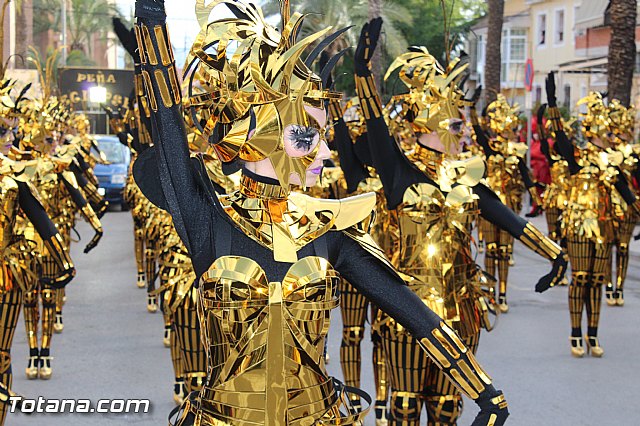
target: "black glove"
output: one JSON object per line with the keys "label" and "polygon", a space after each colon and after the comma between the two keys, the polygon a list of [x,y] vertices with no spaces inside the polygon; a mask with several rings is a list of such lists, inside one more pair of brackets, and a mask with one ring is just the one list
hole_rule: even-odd
{"label": "black glove", "polygon": [[552,271],[548,274],[542,277],[538,282],[535,287],[535,292],[541,293],[557,285],[564,279],[567,268],[568,262],[566,255],[563,253],[554,260],[553,265]]}
{"label": "black glove", "polygon": [[135,7],[135,16],[138,18],[146,18],[150,20],[155,22],[160,21],[164,21],[166,18],[166,14],[164,4],[164,0],[136,0]]}
{"label": "black glove", "polygon": [[354,63],[356,74],[364,77],[371,74],[369,64],[375,50],[378,42],[383,21],[382,18],[375,18],[364,25],[362,29],[357,47],[354,54]]}
{"label": "black glove", "polygon": [[545,80],[547,97],[548,105],[550,108],[557,107],[556,91],[555,80],[554,72],[550,72]]}
{"label": "black glove", "polygon": [[103,235],[103,231],[97,231],[92,239],[86,246],[83,251],[85,254],[90,252],[92,249],[96,247]]}
{"label": "black glove", "polygon": [[117,17],[113,17],[112,22],[114,31],[122,45],[132,58],[136,57],[137,44],[134,31],[131,29],[126,27],[124,23]]}
{"label": "black glove", "polygon": [[[502,391],[497,391],[498,395],[490,395],[483,397],[482,396],[474,401],[480,407],[480,411],[475,418],[471,426],[485,426],[489,424],[496,426],[500,426],[504,425],[509,414],[508,407],[501,408],[490,400],[502,394]],[[491,422],[491,418],[495,415],[493,422]]]}

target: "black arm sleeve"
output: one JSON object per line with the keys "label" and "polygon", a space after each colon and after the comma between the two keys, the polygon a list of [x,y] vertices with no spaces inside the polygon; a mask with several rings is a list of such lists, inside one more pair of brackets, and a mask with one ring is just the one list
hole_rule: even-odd
{"label": "black arm sleeve", "polygon": [[32,193],[28,185],[22,182],[17,182],[19,189],[19,203],[22,210],[34,226],[35,229],[43,240],[48,240],[59,232],[41,204]]}
{"label": "black arm sleeve", "polygon": [[476,137],[478,144],[481,146],[486,157],[489,157],[497,154],[496,151],[491,148],[489,143],[489,139],[486,133],[479,124],[473,126]]}
{"label": "black arm sleeve", "polygon": [[518,164],[519,171],[521,175],[524,184],[527,189],[531,188],[535,186],[535,182],[532,179],[529,168],[527,166],[524,159],[520,158]]}
{"label": "black arm sleeve", "polygon": [[[196,253],[207,241],[203,239],[205,233],[201,232],[202,228],[209,228],[215,210],[208,202],[206,195],[200,186],[191,164],[186,132],[182,115],[180,102],[172,102],[171,106],[167,106],[156,75],[162,75],[166,86],[174,77],[170,75],[176,73],[174,63],[163,65],[161,60],[157,60],[157,65],[151,64],[149,59],[143,57],[141,67],[143,78],[151,85],[146,87],[151,106],[151,121],[152,139],[157,147],[155,151],[158,171],[163,192],[176,229],[189,253]],[[163,43],[170,51],[171,47],[166,33],[165,18],[151,18],[137,16],[138,27],[147,26],[149,35],[155,58],[161,58],[159,45],[154,28],[161,28],[160,34],[164,37]],[[142,56],[150,52],[145,52],[146,44],[142,42],[142,46],[138,46]],[[168,87],[162,87],[166,91]]]}
{"label": "black arm sleeve", "polygon": [[631,206],[635,203],[636,199],[635,195],[634,195],[629,186],[629,183],[626,178],[622,170],[618,169],[618,174],[614,185],[616,189],[620,194],[623,198],[626,203]]}
{"label": "black arm sleeve", "polygon": [[64,178],[64,177],[61,173],[57,176],[62,181],[70,195],[72,200],[79,210],[87,205],[88,203],[86,199],[80,191]]}
{"label": "black arm sleeve", "polygon": [[522,235],[527,222],[502,203],[496,194],[483,184],[479,184],[473,187],[474,193],[479,196],[478,204],[480,211],[480,215],[485,219],[504,230],[519,240]]}
{"label": "black arm sleeve", "polygon": [[351,139],[348,128],[342,117],[334,122],[334,144],[338,152],[340,160],[340,166],[343,172],[347,185],[347,193],[355,192],[360,182],[368,177],[368,172],[362,163],[359,162],[354,152],[354,145]]}
{"label": "black arm sleeve", "polygon": [[82,170],[79,166],[74,163],[72,163],[69,168],[73,173],[76,178],[78,185],[82,188],[86,187],[88,183],[89,183]]}
{"label": "black arm sleeve", "polygon": [[563,130],[559,130],[555,132],[556,134],[556,141],[554,147],[555,151],[567,161],[569,168],[570,174],[573,175],[579,172],[581,168],[575,159],[574,146],[568,138],[566,134]]}

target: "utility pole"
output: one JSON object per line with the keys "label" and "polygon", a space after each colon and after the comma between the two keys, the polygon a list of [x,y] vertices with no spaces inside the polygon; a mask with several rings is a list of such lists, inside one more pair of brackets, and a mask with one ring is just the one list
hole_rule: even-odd
{"label": "utility pole", "polygon": [[61,0],[61,13],[62,35],[62,66],[66,66],[67,60],[67,19],[66,0]]}

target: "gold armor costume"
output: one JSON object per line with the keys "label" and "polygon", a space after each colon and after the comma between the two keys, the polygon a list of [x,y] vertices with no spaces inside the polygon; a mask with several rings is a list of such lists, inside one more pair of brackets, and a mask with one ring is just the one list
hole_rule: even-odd
{"label": "gold armor costume", "polygon": [[[337,291],[338,271],[381,307],[417,333],[425,349],[458,385],[479,403],[481,411],[475,424],[503,424],[507,414],[505,401],[453,331],[409,291],[365,230],[376,199],[372,193],[342,200],[320,200],[290,191],[290,179],[297,179],[304,187],[309,174],[321,169],[312,168],[329,151],[324,141],[325,125],[308,108],[322,108],[324,101],[340,96],[323,89],[323,82],[301,58],[303,50],[329,32],[329,28],[295,43],[303,15],[289,13],[288,1],[282,5],[282,33],[266,23],[258,6],[237,1],[197,2],[197,12],[202,28],[187,60],[186,78],[196,82],[189,86],[189,105],[211,113],[201,130],[206,141],[213,137],[215,152],[227,165],[237,159],[246,162],[240,189],[225,196],[216,194],[201,165],[191,163],[181,111],[181,98],[166,28],[163,5],[149,0],[139,0],[136,9],[136,33],[147,94],[153,114],[156,169],[135,169],[136,179],[142,191],[170,211],[177,231],[190,255],[199,283],[198,311],[209,362],[204,388],[198,393],[190,395],[176,417],[179,425],[318,424],[355,424],[365,414],[351,405],[349,395],[360,391],[347,389],[326,374],[322,355],[330,310],[338,305]],[[227,3],[236,18],[208,22],[213,7]],[[263,159],[273,173],[270,177],[248,170]],[[229,41],[241,45],[231,56],[225,51]],[[398,309],[390,298],[403,296],[406,305]],[[160,183],[163,194],[151,194]],[[306,60],[310,65],[319,51]]]}

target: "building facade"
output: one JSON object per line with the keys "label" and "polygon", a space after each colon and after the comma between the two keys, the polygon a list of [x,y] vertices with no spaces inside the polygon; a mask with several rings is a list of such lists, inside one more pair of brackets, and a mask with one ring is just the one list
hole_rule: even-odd
{"label": "building facade", "polygon": [[[608,22],[608,10],[609,0],[505,0],[502,48],[502,91],[515,102],[525,105],[524,74],[524,65],[527,59],[533,60],[534,72],[533,86],[529,103],[534,106],[545,101],[544,90],[545,78],[550,71],[557,72],[556,82],[559,103],[568,107],[573,113],[577,113],[576,101],[592,90],[607,91],[607,58],[611,29]],[[471,54],[471,87],[483,83],[485,70],[484,61],[486,47],[487,21],[482,19],[472,28],[467,47]],[[631,94],[638,105],[640,98],[640,79],[637,65]],[[636,29],[636,46],[640,41],[640,27]]]}

